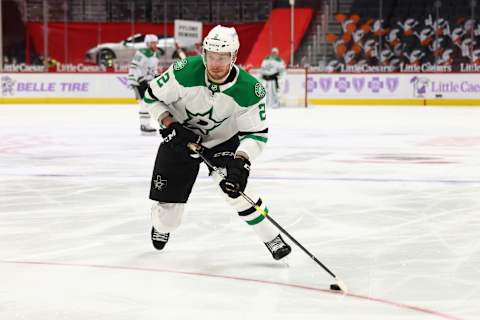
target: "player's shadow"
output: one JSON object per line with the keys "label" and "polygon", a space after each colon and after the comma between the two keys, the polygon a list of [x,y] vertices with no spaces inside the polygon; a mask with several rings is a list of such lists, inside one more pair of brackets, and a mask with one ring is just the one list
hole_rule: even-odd
{"label": "player's shadow", "polygon": [[183,255],[179,255],[169,250],[161,251],[154,251],[152,250],[137,254],[129,260],[138,266],[138,262],[145,262],[140,265],[147,265],[152,266],[152,261],[154,266],[159,262],[165,259],[174,265],[193,266],[200,269],[207,269],[214,272],[233,270],[239,270],[246,269],[251,270],[255,269],[259,270],[272,269],[276,269],[280,270],[289,268],[288,262],[276,261],[241,261],[227,260],[214,262],[216,259],[200,259],[191,256],[187,258]]}

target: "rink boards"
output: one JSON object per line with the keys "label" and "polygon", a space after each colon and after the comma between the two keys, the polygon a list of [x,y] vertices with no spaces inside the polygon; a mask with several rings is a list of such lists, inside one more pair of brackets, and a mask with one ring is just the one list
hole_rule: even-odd
{"label": "rink boards", "polygon": [[470,73],[396,73],[334,74],[310,73],[307,77],[307,93],[309,104],[330,105],[340,104],[345,105],[449,105],[455,106],[470,105],[480,105],[480,74]]}
{"label": "rink boards", "polygon": [[[309,73],[304,69],[290,69],[280,79],[280,97],[284,106],[341,105],[440,105],[471,106],[480,105],[480,75],[476,73],[354,73]],[[0,102],[5,104],[18,103],[104,103],[108,104],[135,103],[134,92],[127,87],[127,74],[119,73],[1,73],[2,91]],[[259,77],[258,68],[250,71],[255,76]]]}
{"label": "rink boards", "polygon": [[54,103],[58,104],[73,103],[92,103],[96,104],[101,103],[111,104],[132,103],[136,102],[133,91],[128,88],[127,79],[127,74],[119,73],[3,73],[1,77],[2,85],[2,96],[0,99],[1,103]]}

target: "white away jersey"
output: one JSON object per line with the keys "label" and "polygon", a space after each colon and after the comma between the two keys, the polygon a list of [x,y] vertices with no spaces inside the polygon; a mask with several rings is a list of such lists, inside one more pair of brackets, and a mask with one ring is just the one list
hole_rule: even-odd
{"label": "white away jersey", "polygon": [[158,119],[163,113],[168,111],[175,119],[196,133],[202,136],[202,144],[209,148],[219,145],[238,133],[240,140],[240,145],[237,150],[244,152],[253,160],[262,150],[267,140],[268,129],[266,120],[265,89],[255,78],[238,67],[234,66],[236,75],[233,81],[220,85],[210,82],[207,77],[201,55],[182,60],[178,60],[164,73],[150,82],[144,100],[154,119]]}
{"label": "white away jersey", "polygon": [[286,67],[284,61],[279,57],[275,55],[269,55],[262,61],[260,73],[264,76],[271,76],[277,74],[281,75],[285,70]]}
{"label": "white away jersey", "polygon": [[133,85],[137,85],[143,81],[149,81],[153,79],[158,73],[158,68],[160,56],[159,50],[154,52],[148,48],[143,49],[139,49],[135,54],[129,66],[128,79],[129,84]]}

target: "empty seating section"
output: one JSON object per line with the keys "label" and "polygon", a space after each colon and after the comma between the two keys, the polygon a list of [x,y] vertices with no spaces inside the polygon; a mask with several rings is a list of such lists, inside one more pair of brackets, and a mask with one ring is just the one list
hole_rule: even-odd
{"label": "empty seating section", "polygon": [[[272,1],[266,0],[149,0],[68,0],[66,9],[64,0],[48,0],[48,21],[64,21],[65,17],[68,21],[81,22],[126,22],[130,21],[141,22],[155,22],[172,21],[176,19],[193,20],[214,23],[236,23],[266,21],[272,6]],[[44,21],[43,0],[26,0],[25,13],[28,21]]]}

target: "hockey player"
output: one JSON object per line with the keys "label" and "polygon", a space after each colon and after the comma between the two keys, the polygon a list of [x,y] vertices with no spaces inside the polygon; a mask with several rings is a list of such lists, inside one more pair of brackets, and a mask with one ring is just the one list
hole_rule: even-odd
{"label": "hockey player", "polygon": [[276,48],[272,48],[271,54],[266,57],[262,62],[260,71],[263,80],[265,80],[268,104],[272,107],[279,107],[279,99],[278,95],[279,89],[279,84],[278,80],[280,76],[284,73],[285,69],[285,63],[279,56],[279,50]]}
{"label": "hockey player", "polygon": [[223,193],[226,199],[239,215],[255,232],[271,253],[274,259],[281,259],[290,253],[291,248],[282,238],[279,233],[268,220],[240,196],[239,191],[244,191],[262,208],[267,210],[264,202],[247,182],[250,171],[250,164],[262,151],[267,141],[268,129],[265,110],[265,91],[262,85],[253,77],[235,65],[239,44],[238,37],[234,28],[219,26],[213,28],[203,41],[202,55],[177,61],[164,73],[150,82],[144,99],[153,118],[159,121],[163,141],[158,150],[151,183],[150,198],[155,201],[151,209],[152,223],[151,238],[155,249],[162,250],[169,239],[171,233],[180,225],[185,206],[197,176],[201,161],[189,152],[188,143],[202,144],[205,148],[203,154],[216,166],[223,169],[227,177],[223,180],[216,172],[211,172],[212,179]]}
{"label": "hockey player", "polygon": [[152,34],[146,34],[144,41],[146,44],[147,48],[138,50],[132,60],[129,66],[128,83],[133,89],[135,91],[135,95],[140,104],[139,112],[140,126],[141,133],[144,135],[155,135],[157,130],[150,125],[150,115],[143,101],[144,94],[148,85],[148,81],[152,80],[158,73],[158,67],[160,56],[160,52],[157,47],[158,39],[156,35]]}

